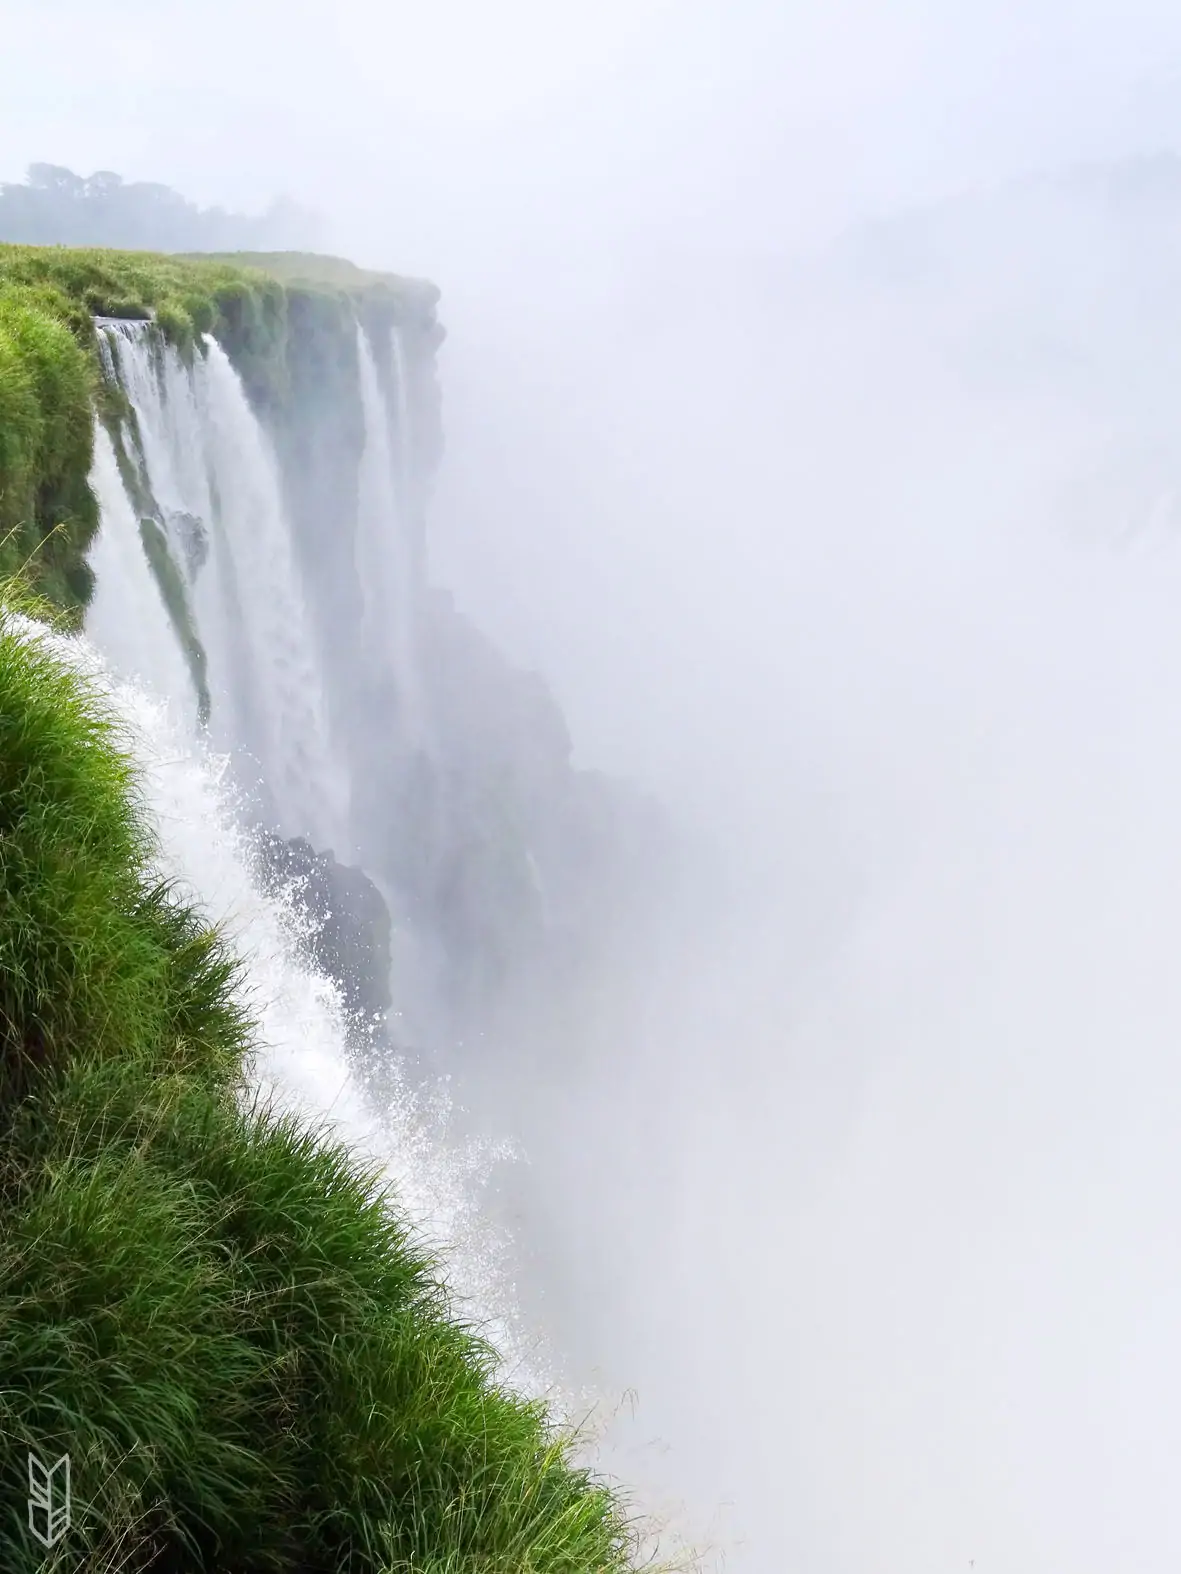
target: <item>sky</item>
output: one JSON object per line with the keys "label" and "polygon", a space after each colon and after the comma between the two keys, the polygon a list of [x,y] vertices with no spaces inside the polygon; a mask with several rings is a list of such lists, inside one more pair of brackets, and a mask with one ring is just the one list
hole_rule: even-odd
{"label": "sky", "polygon": [[450,283],[461,280],[469,247],[521,266],[542,247],[639,246],[654,229],[700,247],[777,247],[831,226],[865,206],[888,205],[1074,157],[1159,145],[1181,133],[1181,19],[1160,0],[985,4],[980,0],[843,0],[825,7],[772,0],[602,0],[594,5],[517,0],[375,5],[371,0],[184,4],[121,0],[106,6],[97,38],[94,7],[82,0],[13,0],[6,8],[0,127],[6,178],[36,159],[173,183],[195,200],[256,209],[282,190],[329,213],[344,249]]}

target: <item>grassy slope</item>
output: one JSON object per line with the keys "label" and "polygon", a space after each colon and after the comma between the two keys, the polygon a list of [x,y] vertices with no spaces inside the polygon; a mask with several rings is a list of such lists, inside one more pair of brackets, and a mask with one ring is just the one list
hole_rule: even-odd
{"label": "grassy slope", "polygon": [[[9,1487],[0,1498],[0,1569],[180,1571],[421,1571],[433,1574],[587,1574],[627,1567],[631,1545],[615,1499],[571,1465],[567,1444],[552,1435],[543,1412],[498,1390],[487,1349],[451,1317],[438,1280],[373,1177],[306,1129],[248,1108],[242,1095],[252,1026],[239,1008],[234,964],[218,938],[153,880],[151,835],[136,805],[133,773],[110,718],[84,682],[0,615],[0,1368],[0,1421]],[[141,254],[0,246],[0,579],[17,572],[70,625],[79,623],[92,587],[84,556],[98,521],[88,483],[94,402],[114,426],[128,415],[100,378],[94,316],[154,317],[183,354],[208,330],[221,338],[257,402],[284,403],[287,333],[329,348],[351,337],[355,311],[431,314],[432,288],[311,259],[182,259]],[[26,1447],[49,1461],[68,1451],[74,1467],[75,1528],[48,1559],[28,1533],[22,1475]]]}
{"label": "grassy slope", "polygon": [[100,377],[94,316],[144,319],[153,315],[166,338],[187,356],[206,332],[221,340],[259,408],[281,408],[288,394],[288,323],[305,336],[350,337],[354,313],[431,313],[437,293],[431,285],[358,270],[338,259],[282,254],[187,258],[136,252],[0,245],[0,576],[19,572],[75,625],[80,623],[93,586],[84,556],[97,528],[97,510],[87,482],[91,456],[91,412],[96,398],[104,415],[115,424],[128,413]]}
{"label": "grassy slope", "polygon": [[8,1458],[72,1456],[75,1522],[56,1560],[30,1540],[17,1469],[0,1504],[0,1567],[15,1574],[46,1568],[197,1570],[431,1571],[435,1574],[587,1574],[626,1568],[630,1538],[612,1497],[571,1464],[566,1444],[551,1434],[542,1411],[498,1389],[483,1345],[451,1317],[434,1272],[376,1182],[339,1149],[296,1123],[250,1107],[242,1093],[252,1028],[237,999],[235,965],[219,939],[153,879],[151,834],[136,803],[134,773],[102,700],[53,652],[6,618],[0,619],[0,1182],[5,1225],[0,1242],[0,1428]]}

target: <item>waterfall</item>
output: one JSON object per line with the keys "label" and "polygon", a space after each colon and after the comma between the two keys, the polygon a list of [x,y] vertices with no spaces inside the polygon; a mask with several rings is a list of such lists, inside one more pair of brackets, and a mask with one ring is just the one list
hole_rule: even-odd
{"label": "waterfall", "polygon": [[286,832],[308,834],[321,847],[342,847],[346,808],[343,774],[333,760],[321,671],[283,504],[277,464],[228,357],[215,340],[205,339],[206,356],[195,365],[195,383],[207,438],[210,471],[215,483],[215,550],[224,550],[237,591],[237,606],[257,683],[264,780],[277,799]]}
{"label": "waterfall", "polygon": [[193,715],[192,705],[183,704],[191,693],[190,680],[159,589],[153,578],[141,543],[139,525],[120,476],[114,445],[102,424],[96,426],[94,460],[90,479],[100,510],[100,530],[88,559],[95,574],[95,593],[87,615],[87,629],[94,642],[105,651],[114,670],[129,678],[134,678],[181,705],[186,714]]}
{"label": "waterfall", "polygon": [[391,369],[394,394],[394,419],[382,388],[370,340],[358,322],[357,336],[365,441],[360,473],[358,528],[356,554],[358,575],[364,596],[362,643],[373,669],[386,675],[396,699],[402,739],[409,748],[422,746],[425,731],[414,628],[415,586],[409,477],[410,456],[403,371],[397,329],[391,331]]}
{"label": "waterfall", "polygon": [[[259,817],[326,850],[337,846],[349,805],[329,749],[321,673],[281,492],[278,464],[226,353],[210,340],[188,366],[149,323],[100,323],[103,369],[127,398],[132,413],[113,437],[97,422],[92,480],[102,519],[91,557],[97,585],[82,641],[56,641],[66,658],[83,666],[111,694],[133,744],[146,800],[161,839],[161,871],[229,936],[247,966],[251,1007],[261,1030],[252,1081],[261,1093],[332,1128],[352,1149],[380,1164],[421,1233],[447,1252],[449,1286],[498,1347],[507,1379],[561,1407],[564,1401],[523,1336],[509,1289],[508,1242],[482,1206],[481,1191],[506,1153],[492,1144],[450,1138],[452,1119],[443,1084],[413,1086],[392,1050],[382,1058],[380,1096],[354,1072],[339,987],[307,964],[310,921],[292,895],[265,896],[255,880],[254,838]],[[369,343],[358,328],[365,441],[360,467],[357,573],[366,595],[363,648],[403,708],[393,730],[404,741],[418,718],[414,659],[412,554],[406,525],[410,459],[400,359],[394,360],[395,395],[386,399]],[[183,636],[189,618],[212,697],[208,727],[199,726]],[[166,548],[165,580],[146,547],[154,528]],[[262,814],[249,760],[255,761],[264,794]]]}
{"label": "waterfall", "polygon": [[[158,525],[190,602],[194,637],[207,667],[212,741],[232,754],[239,776],[253,787],[266,815],[287,835],[305,835],[323,849],[344,848],[347,791],[330,746],[321,670],[283,506],[277,464],[239,379],[221,347],[209,339],[188,368],[148,323],[106,323],[104,359],[131,405],[136,420],[123,431],[124,453],[138,480],[140,510],[148,509]],[[104,651],[116,654],[96,625],[95,635]]]}
{"label": "waterfall", "polygon": [[401,330],[396,326],[390,329],[390,360],[394,406],[394,457],[396,484],[400,513],[400,537],[406,561],[406,582],[412,588],[416,585],[421,569],[419,543],[420,526],[412,419],[409,393],[407,360]]}

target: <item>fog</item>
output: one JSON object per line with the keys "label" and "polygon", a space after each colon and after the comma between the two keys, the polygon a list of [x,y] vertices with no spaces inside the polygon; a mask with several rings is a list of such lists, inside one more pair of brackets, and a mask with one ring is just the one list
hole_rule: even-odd
{"label": "fog", "polygon": [[[533,634],[570,699],[585,747],[631,762],[743,856],[745,902],[678,936],[639,1018],[598,1017],[575,1073],[504,1090],[509,1108],[528,1111],[551,1262],[565,1258],[567,1339],[638,1393],[636,1421],[620,1425],[620,1466],[687,1498],[740,1568],[1145,1568],[1178,1542],[1169,1463],[1176,1451],[1173,1039],[1178,787],[1175,484],[1152,448],[1172,404],[1169,317],[1135,244],[1072,253],[1096,217],[1080,199],[1032,247],[999,237],[1019,280],[1008,307],[989,258],[952,292],[894,305],[854,282],[838,292],[797,271],[798,307],[753,288],[703,314],[693,284],[604,331],[599,350],[616,374],[605,409],[577,384],[546,402],[532,467],[512,457],[511,412],[472,424],[481,460],[444,490],[444,520],[477,518],[488,485],[487,557],[515,539],[519,576],[482,574],[481,594],[505,609],[504,638],[537,583],[553,596]],[[1050,348],[1026,342],[1021,311],[1056,292]],[[569,400],[580,436],[563,452],[559,412]],[[494,484],[506,471],[518,480],[516,511]],[[576,606],[607,623],[596,648]]]}
{"label": "fog", "polygon": [[[516,658],[545,672],[568,715],[578,759],[642,781],[725,874],[724,898],[686,902],[578,1001],[538,1003],[536,1028],[461,1079],[473,1121],[520,1137],[532,1164],[504,1182],[520,1230],[522,1306],[551,1336],[572,1376],[625,1405],[602,1457],[713,1562],[744,1572],[1103,1571],[1165,1567],[1181,1553],[1181,1387],[1176,935],[1181,931],[1181,445],[1176,438],[1180,182],[1127,201],[1067,172],[1174,149],[1181,140],[1181,19],[1163,5],[853,3],[823,9],[764,4],[402,5],[106,6],[97,42],[92,6],[17,2],[8,9],[0,123],[9,179],[33,158],[170,182],[198,201],[261,207],[280,191],[323,212],[342,253],[438,280],[449,337],[440,357],[448,448],[432,511],[431,574]],[[934,228],[866,224],[929,204]]]}

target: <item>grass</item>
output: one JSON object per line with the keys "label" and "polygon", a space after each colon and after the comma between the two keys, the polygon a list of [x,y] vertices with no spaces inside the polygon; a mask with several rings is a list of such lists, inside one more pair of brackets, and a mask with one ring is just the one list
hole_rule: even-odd
{"label": "grass", "polygon": [[[235,960],[220,937],[153,875],[155,848],[123,737],[100,695],[45,642],[8,616],[0,617],[0,1129],[0,1433],[13,1468],[0,1504],[0,1567],[11,1574],[55,1569],[390,1574],[605,1574],[629,1568],[634,1540],[616,1497],[572,1462],[571,1441],[553,1430],[543,1409],[498,1387],[490,1349],[452,1316],[436,1265],[416,1242],[382,1180],[312,1128],[253,1104],[246,1092],[253,1033]],[[22,1464],[26,1450],[72,1458],[74,1519],[60,1552],[47,1558],[26,1527]]]}
{"label": "grass", "polygon": [[207,260],[254,268],[287,285],[347,291],[356,294],[383,292],[391,296],[435,306],[439,297],[438,287],[430,282],[362,268],[346,259],[311,253],[291,252],[250,253],[224,253]]}
{"label": "grass", "polygon": [[92,454],[92,405],[96,382],[93,364],[67,323],[68,310],[53,292],[24,286],[0,290],[0,576],[27,569],[31,586],[59,606],[85,606],[93,582],[84,555],[97,528],[97,508],[87,481]]}
{"label": "grass", "polygon": [[169,341],[188,351],[197,335],[214,331],[221,313],[227,321],[237,321],[245,312],[261,321],[281,317],[283,290],[280,283],[262,272],[225,261],[190,259],[146,252],[124,252],[105,249],[0,245],[0,289],[18,286],[43,292],[67,303],[69,322],[84,344],[93,341],[92,317],[99,316],[132,319],[155,317]]}

